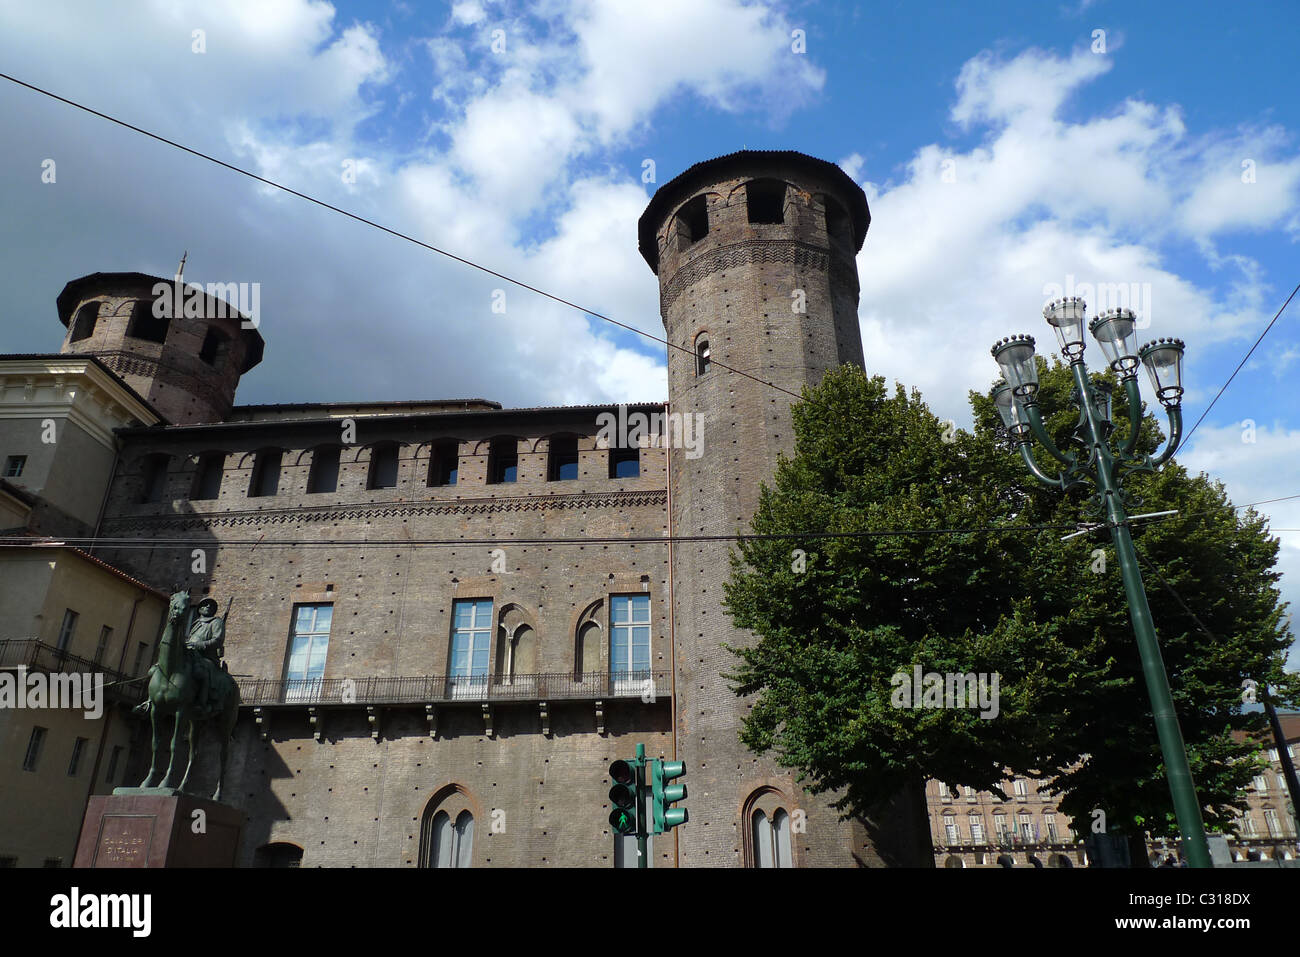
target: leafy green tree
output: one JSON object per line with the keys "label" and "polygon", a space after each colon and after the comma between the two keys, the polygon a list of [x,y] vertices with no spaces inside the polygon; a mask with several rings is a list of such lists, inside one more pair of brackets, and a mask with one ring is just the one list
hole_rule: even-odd
{"label": "leafy green tree", "polygon": [[[1037,484],[1006,440],[989,397],[972,395],[976,423],[973,435],[935,418],[919,396],[845,366],[831,372],[794,407],[795,453],[779,463],[772,487],[763,491],[751,531],[736,551],[725,603],[736,625],[753,632],[757,640],[741,648],[732,681],[737,694],[757,696],[740,737],[755,753],[771,752],[815,793],[835,790],[842,811],[860,815],[927,777],[998,792],[1007,772],[1043,779],[1083,830],[1099,807],[1111,832],[1168,834],[1174,828],[1169,795],[1113,549],[1105,530],[1061,541],[1084,517],[1087,493],[1060,494]],[[1234,511],[1219,485],[1170,463],[1157,474],[1127,477],[1138,511],[1180,510],[1178,516],[1135,526],[1138,547],[1218,640],[1210,642],[1173,597],[1146,572],[1148,592],[1208,825],[1227,826],[1241,805],[1240,787],[1252,776],[1254,745],[1234,743],[1230,732],[1262,728],[1260,716],[1240,709],[1243,678],[1279,685],[1292,700],[1296,692],[1281,673],[1279,653],[1287,644],[1273,566],[1277,550],[1259,515]],[[912,674],[920,672],[998,674],[997,708],[900,706],[900,676]],[[1068,367],[1041,368],[1041,406],[1058,446],[1066,449],[1075,421]],[[1139,446],[1150,452],[1161,442],[1155,419],[1145,416]],[[1098,379],[1117,391],[1116,409],[1125,407],[1114,379]]]}

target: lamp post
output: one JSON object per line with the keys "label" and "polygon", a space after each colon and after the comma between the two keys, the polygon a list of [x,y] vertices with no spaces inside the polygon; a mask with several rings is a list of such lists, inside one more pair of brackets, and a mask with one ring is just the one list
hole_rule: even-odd
{"label": "lamp post", "polygon": [[[1178,339],[1159,339],[1136,349],[1136,316],[1130,309],[1107,310],[1089,323],[1089,329],[1123,384],[1128,404],[1129,435],[1112,449],[1111,395],[1093,386],[1085,366],[1083,329],[1087,303],[1075,296],[1049,302],[1042,314],[1054,330],[1073,374],[1080,417],[1073,434],[1087,451],[1084,458],[1059,450],[1047,432],[1037,403],[1038,377],[1032,336],[1020,335],[1001,340],[991,350],[1005,378],[994,387],[995,404],[1029,471],[1043,484],[1062,491],[1077,487],[1092,487],[1115,547],[1177,820],[1191,867],[1212,867],[1201,814],[1130,532],[1120,479],[1129,472],[1153,472],[1172,456],[1181,440],[1181,362],[1185,345]],[[1167,412],[1170,430],[1165,450],[1156,457],[1136,453],[1142,408],[1136,368],[1145,365],[1158,399]],[[1040,467],[1030,449],[1035,438],[1061,466],[1061,472],[1053,478]]]}

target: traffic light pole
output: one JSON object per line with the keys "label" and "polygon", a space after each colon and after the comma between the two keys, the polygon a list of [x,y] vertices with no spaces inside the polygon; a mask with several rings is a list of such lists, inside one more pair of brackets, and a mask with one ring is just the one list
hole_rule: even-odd
{"label": "traffic light pole", "polygon": [[636,746],[636,759],[635,764],[637,803],[637,818],[638,825],[637,832],[638,868],[643,869],[648,867],[648,858],[646,820],[645,803],[644,799],[645,791],[645,745],[639,742]]}

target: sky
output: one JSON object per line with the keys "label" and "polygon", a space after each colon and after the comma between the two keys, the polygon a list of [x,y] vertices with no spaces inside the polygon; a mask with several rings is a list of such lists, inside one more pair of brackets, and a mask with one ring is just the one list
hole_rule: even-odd
{"label": "sky", "polygon": [[[416,3],[297,0],[135,0],[119,3],[0,0],[0,71],[216,157],[659,336],[657,280],[636,250],[636,222],[654,189],[697,161],[740,149],[796,149],[837,163],[865,188],[873,222],[857,261],[862,284],[859,316],[868,371],[919,389],[937,415],[970,425],[969,390],[986,390],[997,373],[987,350],[1001,336],[1028,331],[1047,355],[1055,345],[1040,310],[1050,296],[1089,291],[1089,315],[1114,305],[1138,310],[1141,340],[1174,335],[1186,341],[1184,415],[1195,423],[1300,279],[1300,101],[1292,93],[1300,4],[1262,3],[1228,11],[1216,3],[817,3],[722,0]],[[664,346],[1,79],[0,240],[3,244],[0,352],[55,352],[63,339],[53,300],[69,279],[100,270],[172,275],[183,251],[191,282],[260,282],[265,361],[240,382],[240,403],[483,397],[522,406],[665,399]],[[1223,481],[1235,504],[1300,495],[1300,301],[1287,308],[1177,458]],[[1283,596],[1300,605],[1300,498],[1261,505],[1280,541]]]}

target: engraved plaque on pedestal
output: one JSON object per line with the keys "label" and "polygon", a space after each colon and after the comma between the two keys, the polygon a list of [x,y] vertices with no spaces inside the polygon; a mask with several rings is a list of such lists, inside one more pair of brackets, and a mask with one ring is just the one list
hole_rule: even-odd
{"label": "engraved plaque on pedestal", "polygon": [[244,821],[243,811],[192,795],[158,789],[119,789],[112,796],[94,795],[89,800],[74,863],[78,868],[233,867],[237,865]]}

